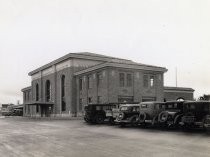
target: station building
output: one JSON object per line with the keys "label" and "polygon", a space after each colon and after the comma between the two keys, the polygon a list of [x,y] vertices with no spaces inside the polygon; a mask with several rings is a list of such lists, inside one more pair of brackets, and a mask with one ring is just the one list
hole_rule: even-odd
{"label": "station building", "polygon": [[24,116],[44,117],[47,116],[79,116],[83,114],[85,104],[97,104],[128,102],[156,101],[173,100],[180,99],[192,100],[194,90],[190,88],[164,87],[164,74],[167,70],[167,68],[137,63],[130,60],[112,57],[86,52],[81,53],[70,53],[37,69],[33,70],[29,74],[31,77],[31,86],[26,88],[22,89],[23,94]]}

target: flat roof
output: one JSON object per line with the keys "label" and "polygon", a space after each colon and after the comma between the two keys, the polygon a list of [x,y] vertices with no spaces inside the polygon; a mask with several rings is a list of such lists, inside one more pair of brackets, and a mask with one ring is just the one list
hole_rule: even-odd
{"label": "flat roof", "polygon": [[174,91],[178,90],[181,91],[179,90],[184,91],[190,91],[194,92],[195,90],[191,88],[185,87],[173,87],[165,86],[164,89],[164,91],[167,90],[165,91],[170,90],[174,90]]}
{"label": "flat roof", "polygon": [[97,54],[88,52],[87,52],[81,52],[77,53],[70,53],[53,61],[30,72],[29,73],[28,75],[30,76],[36,73],[49,67],[51,67],[51,66],[66,60],[70,58],[76,58],[92,60],[102,61],[107,62],[105,61],[116,60],[120,60],[126,62],[133,62],[133,61],[125,59],[124,59],[113,57]]}

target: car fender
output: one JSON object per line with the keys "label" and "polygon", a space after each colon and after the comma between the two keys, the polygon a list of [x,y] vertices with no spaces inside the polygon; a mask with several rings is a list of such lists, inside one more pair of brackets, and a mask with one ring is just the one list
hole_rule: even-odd
{"label": "car fender", "polygon": [[157,115],[153,118],[152,123],[152,125],[155,125],[158,121],[158,115]]}
{"label": "car fender", "polygon": [[[178,121],[179,117],[180,119],[183,115],[183,114],[179,114],[175,116],[174,120],[174,124],[180,123]],[[181,122],[181,119],[180,120]]]}
{"label": "car fender", "polygon": [[136,123],[139,119],[138,115],[134,115],[130,118],[128,119],[131,121],[133,121],[134,117],[136,119]]}

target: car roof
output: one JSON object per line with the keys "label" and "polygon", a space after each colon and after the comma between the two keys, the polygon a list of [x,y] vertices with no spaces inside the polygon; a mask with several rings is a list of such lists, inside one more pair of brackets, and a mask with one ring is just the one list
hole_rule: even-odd
{"label": "car roof", "polygon": [[182,103],[186,101],[184,101],[167,101],[164,103]]}
{"label": "car roof", "polygon": [[183,104],[210,104],[210,101],[188,101],[190,102],[186,102]]}
{"label": "car roof", "polygon": [[120,107],[122,107],[129,106],[127,107],[132,106],[140,106],[140,104],[124,104]]}
{"label": "car roof", "polygon": [[165,102],[153,101],[149,102],[142,102],[139,104],[165,104]]}

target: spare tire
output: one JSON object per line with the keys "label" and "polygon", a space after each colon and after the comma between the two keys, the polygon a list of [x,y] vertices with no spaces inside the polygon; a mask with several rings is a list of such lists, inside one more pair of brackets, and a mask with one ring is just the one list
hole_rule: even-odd
{"label": "spare tire", "polygon": [[146,113],[144,112],[140,112],[139,115],[139,121],[140,123],[144,123],[146,119]]}
{"label": "spare tire", "polygon": [[121,120],[123,119],[125,115],[124,114],[122,111],[121,113],[119,113],[118,119]]}

